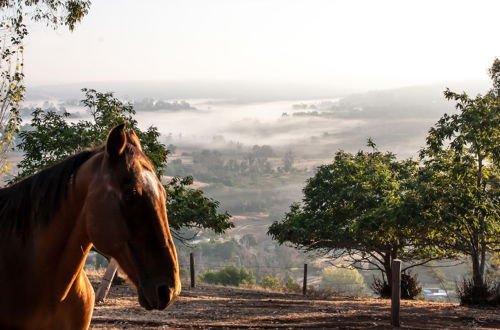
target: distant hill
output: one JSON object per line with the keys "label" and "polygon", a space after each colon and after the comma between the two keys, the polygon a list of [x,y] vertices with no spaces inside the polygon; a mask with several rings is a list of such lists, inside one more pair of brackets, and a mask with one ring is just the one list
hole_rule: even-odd
{"label": "distant hill", "polygon": [[398,99],[408,96],[412,99],[420,97],[426,98],[432,95],[436,96],[444,90],[447,86],[458,91],[465,90],[473,95],[479,92],[484,92],[488,87],[488,81],[469,81],[438,84],[427,86],[419,86],[377,91],[365,92],[361,88],[343,86],[342,81],[330,86],[300,84],[300,82],[280,83],[270,83],[264,82],[258,83],[235,81],[124,81],[90,82],[38,86],[27,86],[27,100],[78,99],[82,97],[81,88],[92,88],[102,91],[113,91],[120,97],[137,100],[145,98],[168,99],[222,99],[236,103],[244,103],[286,100],[328,99],[345,96],[346,101],[355,99],[369,101],[373,101],[385,99],[391,94]]}
{"label": "distant hill", "polygon": [[237,103],[264,102],[268,101],[298,99],[310,99],[336,97],[349,94],[358,90],[339,86],[313,86],[296,83],[255,83],[232,81],[127,81],[121,82],[111,81],[109,82],[92,82],[58,85],[36,86],[28,86],[27,93],[27,99],[31,100],[50,99],[68,99],[81,98],[82,94],[80,90],[84,88],[91,88],[101,91],[113,91],[120,97],[131,99],[153,98],[160,99],[221,99]]}

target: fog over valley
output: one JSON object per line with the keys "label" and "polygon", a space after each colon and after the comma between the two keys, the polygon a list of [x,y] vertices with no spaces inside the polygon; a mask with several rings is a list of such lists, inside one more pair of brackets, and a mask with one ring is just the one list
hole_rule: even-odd
{"label": "fog over valley", "polygon": [[[277,84],[274,90],[263,90],[253,85],[248,85],[248,95],[241,86],[209,92],[210,84],[200,84],[200,90],[183,86],[171,89],[176,84],[152,83],[132,83],[110,84],[96,83],[101,91],[115,91],[116,96],[133,104],[141,127],[156,126],[168,142],[180,147],[185,146],[213,149],[224,148],[232,144],[255,145],[269,145],[284,150],[288,149],[309,157],[329,157],[338,149],[353,151],[363,148],[368,137],[372,137],[382,150],[392,150],[401,157],[415,156],[424,143],[427,131],[444,113],[453,111],[453,103],[444,99],[443,92],[446,87],[456,87],[473,94],[486,90],[487,84],[479,81],[442,85],[421,86],[347,94],[331,91],[327,98],[324,90],[317,92],[310,88],[297,91],[284,84],[279,94]],[[78,101],[84,95],[74,87],[65,92],[65,86],[50,86],[30,88],[24,112],[27,116],[33,106],[62,107],[77,117],[84,116]],[[140,90],[145,85],[152,89],[148,93]]]}
{"label": "fog over valley", "polygon": [[[315,93],[313,89],[294,90],[284,85],[282,89],[264,90],[249,84],[247,96],[241,86],[211,92],[208,84],[199,85],[200,90],[186,86],[170,89],[174,84],[146,83],[149,93],[141,89],[142,83],[101,84],[97,83],[98,87],[115,91],[117,97],[134,105],[139,126],[144,129],[150,126],[156,126],[161,134],[160,140],[171,149],[166,176],[193,175],[195,182],[210,196],[221,202],[221,209],[230,211],[232,215],[265,214],[261,219],[262,231],[258,235],[266,239],[264,227],[272,221],[280,218],[292,202],[299,201],[306,179],[313,175],[317,166],[331,162],[338,149],[353,152],[366,148],[367,139],[371,137],[381,151],[391,150],[400,158],[417,157],[419,149],[423,147],[428,130],[445,113],[454,113],[454,105],[443,97],[443,90],[448,86],[438,85],[420,86],[346,94],[331,92],[331,97],[325,97],[323,89]],[[74,121],[91,118],[79,102],[83,94],[71,86],[71,92],[60,86],[32,87],[22,112],[26,125],[34,108],[40,107],[61,112],[65,110],[72,114],[67,120]],[[484,91],[488,86],[479,81],[448,84],[473,93]],[[286,153],[291,157],[291,169],[283,170]],[[265,146],[269,152],[258,149]]]}

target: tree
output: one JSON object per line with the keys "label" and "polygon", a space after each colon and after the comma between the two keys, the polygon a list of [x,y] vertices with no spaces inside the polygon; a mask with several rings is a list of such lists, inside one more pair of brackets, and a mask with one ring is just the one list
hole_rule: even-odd
{"label": "tree", "polygon": [[224,267],[218,271],[210,270],[203,274],[199,276],[200,280],[212,284],[221,284],[225,286],[238,286],[241,284],[255,284],[255,278],[252,272],[247,270],[245,267],[238,268],[237,266],[233,265],[229,265]]}
{"label": "tree", "polygon": [[[114,97],[112,93],[101,93],[91,89],[84,89],[85,98],[82,102],[86,109],[90,114],[92,120],[81,120],[77,122],[69,122],[71,115],[66,112],[59,114],[53,111],[46,112],[40,109],[34,110],[30,128],[20,132],[21,143],[17,146],[25,155],[18,165],[19,171],[16,180],[52,165],[68,156],[86,148],[102,143],[111,128],[121,123],[125,123],[128,128],[134,129],[141,141],[143,150],[151,160],[160,178],[166,167],[166,160],[169,152],[165,145],[158,141],[160,134],[157,128],[152,126],[145,130],[140,130],[134,117],[135,111],[131,105],[124,103]],[[219,202],[205,196],[201,190],[189,188],[193,181],[192,176],[183,178],[174,178],[164,185],[168,195],[167,208],[169,215],[169,221],[175,237],[181,240],[186,239],[179,233],[182,228],[204,228],[211,229],[217,233],[222,233],[233,226],[228,213],[218,213]]]}
{"label": "tree", "polygon": [[0,78],[1,82],[0,89],[0,171],[5,174],[9,169],[6,159],[6,152],[10,150],[14,135],[17,131],[21,120],[20,113],[20,104],[24,98],[25,88],[23,83],[24,77],[24,50],[23,41],[28,34],[28,30],[25,22],[29,20],[45,22],[49,26],[55,29],[61,26],[66,26],[72,31],[76,25],[88,12],[90,1],[80,0],[33,0],[29,1],[21,0],[0,0],[0,7],[1,11],[0,26],[1,35],[0,40]]}
{"label": "tree", "polygon": [[332,289],[337,294],[347,296],[353,296],[357,297],[367,295],[367,287],[364,279],[361,273],[356,269],[350,266],[342,265],[338,265],[336,266],[330,266],[323,269],[321,273],[321,280],[320,287],[323,289]]}
{"label": "tree", "polygon": [[307,251],[320,251],[333,259],[342,258],[349,261],[354,268],[381,270],[384,281],[391,278],[391,260],[398,258],[406,262],[403,271],[444,256],[431,246],[420,243],[422,238],[429,234],[427,228],[423,226],[425,214],[420,213],[420,203],[416,188],[418,168],[418,163],[411,160],[398,160],[392,152],[383,153],[377,150],[375,144],[369,139],[369,144],[373,149],[369,152],[359,151],[356,155],[339,150],[331,164],[320,166],[315,176],[309,179],[303,191],[304,195],[303,202],[292,204],[289,211],[281,221],[276,221],[270,226],[268,233],[281,244],[287,242]]}
{"label": "tree", "polygon": [[283,158],[283,170],[284,172],[288,172],[292,171],[293,167],[294,160],[294,156],[291,150],[290,150],[286,152]]}
{"label": "tree", "polygon": [[447,99],[455,101],[458,112],[451,115],[446,114],[430,129],[427,139],[427,145],[420,154],[424,164],[422,179],[424,190],[422,194],[426,200],[428,213],[438,220],[435,224],[441,233],[432,238],[433,244],[447,250],[468,256],[472,264],[474,286],[479,288],[484,286],[487,252],[500,252],[499,180],[500,130],[500,60],[496,59],[489,71],[494,87],[486,94],[471,98],[466,93],[458,94],[447,89],[444,93]]}
{"label": "tree", "polygon": [[274,290],[279,290],[283,287],[282,286],[279,279],[275,276],[271,275],[265,275],[260,282],[260,286],[267,289]]}

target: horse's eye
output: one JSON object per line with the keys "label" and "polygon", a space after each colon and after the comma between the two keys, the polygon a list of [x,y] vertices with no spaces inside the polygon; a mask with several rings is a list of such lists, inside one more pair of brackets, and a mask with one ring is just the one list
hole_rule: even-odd
{"label": "horse's eye", "polygon": [[135,188],[130,188],[126,190],[125,191],[123,197],[124,195],[124,201],[128,203],[132,203],[136,201],[138,196],[138,193],[136,188],[134,187]]}

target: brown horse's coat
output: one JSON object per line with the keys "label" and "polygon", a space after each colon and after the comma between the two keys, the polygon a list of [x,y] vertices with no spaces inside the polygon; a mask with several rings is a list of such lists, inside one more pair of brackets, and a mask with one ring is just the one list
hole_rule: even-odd
{"label": "brown horse's coat", "polygon": [[133,132],[126,133],[121,125],[111,130],[104,148],[83,152],[14,185],[0,190],[0,329],[87,329],[90,322],[94,300],[94,292],[83,270],[84,262],[93,244],[101,252],[116,259],[138,290],[140,304],[147,309],[163,309],[171,303],[180,292],[179,271],[176,252],[169,229],[165,206],[166,197],[164,189],[156,177],[150,175],[153,170],[150,162],[142,152],[139,140]]}

